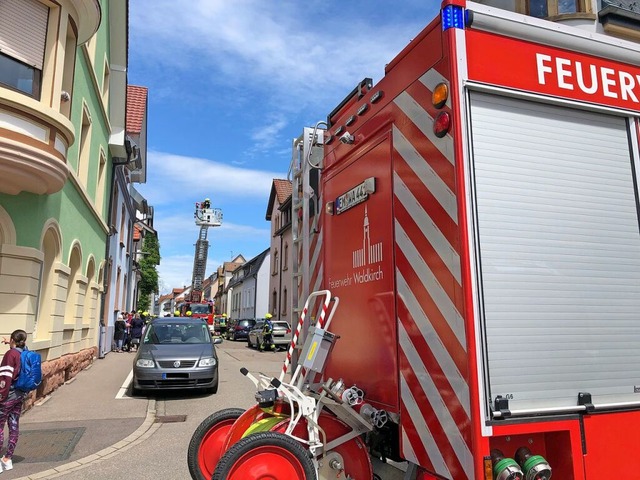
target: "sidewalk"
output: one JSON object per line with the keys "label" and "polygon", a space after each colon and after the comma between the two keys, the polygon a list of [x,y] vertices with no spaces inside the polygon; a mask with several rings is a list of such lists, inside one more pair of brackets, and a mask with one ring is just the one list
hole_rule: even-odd
{"label": "sidewalk", "polygon": [[[143,398],[130,398],[122,388],[131,370],[134,354],[124,353],[110,353],[103,359],[96,359],[93,364],[50,395],[41,400],[20,418],[20,438],[13,457],[13,470],[1,472],[1,480],[23,480],[55,478],[67,472],[84,468],[106,457],[117,455],[122,451],[144,440],[157,429],[158,424],[154,424],[155,416],[155,400]],[[5,427],[5,443],[8,434]]]}

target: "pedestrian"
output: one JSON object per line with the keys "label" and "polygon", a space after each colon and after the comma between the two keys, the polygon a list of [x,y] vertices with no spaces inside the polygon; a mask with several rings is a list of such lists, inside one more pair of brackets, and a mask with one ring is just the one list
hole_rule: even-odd
{"label": "pedestrian", "polygon": [[126,324],[122,314],[118,314],[117,321],[116,319],[114,333],[114,338],[116,346],[116,352],[122,352],[123,344],[125,337],[126,328]]}
{"label": "pedestrian", "polygon": [[131,336],[132,338],[131,343],[132,347],[131,351],[132,351],[135,346],[136,352],[139,347],[143,331],[145,325],[145,321],[141,317],[140,315],[136,314],[131,322]]}
{"label": "pedestrian", "polygon": [[19,438],[19,421],[22,410],[23,401],[27,393],[14,389],[13,384],[20,372],[20,359],[22,351],[25,347],[27,335],[25,331],[20,329],[13,331],[8,342],[4,337],[2,343],[10,345],[10,349],[4,355],[0,364],[0,449],[4,441],[4,427],[7,423],[9,436],[6,451],[0,460],[1,470],[13,470],[12,459],[13,453]]}

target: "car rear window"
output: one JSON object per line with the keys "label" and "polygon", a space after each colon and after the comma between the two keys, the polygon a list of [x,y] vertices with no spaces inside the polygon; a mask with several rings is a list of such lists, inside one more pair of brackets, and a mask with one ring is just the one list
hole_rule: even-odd
{"label": "car rear window", "polygon": [[143,343],[158,344],[182,344],[205,343],[210,343],[211,339],[208,327],[205,323],[196,324],[192,323],[164,323],[160,324],[154,324],[150,325],[145,334]]}
{"label": "car rear window", "polygon": [[253,326],[255,323],[255,321],[251,320],[240,320],[239,323],[239,325],[244,326]]}
{"label": "car rear window", "polygon": [[275,328],[281,328],[288,329],[290,328],[288,323],[283,321],[275,321],[277,322],[273,322],[274,329]]}

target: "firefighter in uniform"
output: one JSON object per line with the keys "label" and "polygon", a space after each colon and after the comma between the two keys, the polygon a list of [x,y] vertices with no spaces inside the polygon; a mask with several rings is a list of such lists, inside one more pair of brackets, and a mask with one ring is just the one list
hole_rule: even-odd
{"label": "firefighter in uniform", "polygon": [[262,342],[259,347],[259,350],[262,351],[266,349],[273,351],[275,351],[275,345],[272,338],[273,326],[271,321],[272,315],[268,312],[265,316],[265,320],[263,325],[262,334],[263,332]]}

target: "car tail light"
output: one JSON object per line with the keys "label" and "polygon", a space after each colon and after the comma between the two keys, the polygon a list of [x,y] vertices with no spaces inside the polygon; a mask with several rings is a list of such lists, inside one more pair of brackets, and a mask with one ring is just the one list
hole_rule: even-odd
{"label": "car tail light", "polygon": [[289,328],[287,329],[286,330],[286,334],[290,334],[291,333],[291,329]]}

